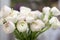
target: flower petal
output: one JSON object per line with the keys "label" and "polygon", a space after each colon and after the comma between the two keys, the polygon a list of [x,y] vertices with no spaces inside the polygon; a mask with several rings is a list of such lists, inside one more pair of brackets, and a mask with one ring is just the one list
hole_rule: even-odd
{"label": "flower petal", "polygon": [[3,28],[4,32],[8,34],[11,33],[15,30],[15,27],[14,23],[13,23],[10,21],[6,22],[4,25],[3,23]]}
{"label": "flower petal", "polygon": [[55,16],[56,16],[60,15],[60,11],[55,7],[54,6],[51,10],[52,14]]}
{"label": "flower petal", "polygon": [[24,21],[18,21],[17,26],[18,31],[20,32],[24,32],[28,30],[28,26],[26,22]]}

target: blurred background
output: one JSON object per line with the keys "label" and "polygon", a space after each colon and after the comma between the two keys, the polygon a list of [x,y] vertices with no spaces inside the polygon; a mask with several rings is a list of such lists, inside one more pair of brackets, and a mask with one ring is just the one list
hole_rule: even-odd
{"label": "blurred background", "polygon": [[[58,8],[59,10],[60,8],[60,0],[0,0],[0,10],[2,6],[5,5],[6,5],[14,9],[19,11],[19,9],[21,6],[25,6],[31,8],[33,10],[38,10],[42,11],[42,8],[45,6],[53,7],[54,6]],[[60,40],[60,30],[59,32],[60,29],[55,30],[51,29],[50,29],[41,35],[39,35],[41,36],[37,38],[40,40]],[[14,40],[15,39],[13,35],[14,34],[8,34],[10,35],[5,34],[1,27],[0,28],[0,40]],[[59,17],[58,18],[59,20]]]}

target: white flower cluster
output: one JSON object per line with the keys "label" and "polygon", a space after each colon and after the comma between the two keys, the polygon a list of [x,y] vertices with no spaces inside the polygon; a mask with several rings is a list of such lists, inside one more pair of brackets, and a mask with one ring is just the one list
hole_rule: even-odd
{"label": "white flower cluster", "polygon": [[[20,7],[20,12],[16,10],[14,10],[5,5],[4,7],[1,8],[1,10],[0,10],[0,25],[2,25],[3,29],[6,33],[12,33],[17,28],[17,29],[19,32],[24,32],[29,30],[30,27],[31,31],[35,32],[34,31],[40,31],[42,28],[46,27],[46,25],[45,24],[48,23],[51,24],[51,26],[59,27],[60,26],[60,23],[56,16],[60,15],[60,11],[56,7],[50,8],[50,7],[44,7],[42,11],[43,11],[43,13],[37,10],[33,11],[29,8],[28,7],[24,7],[24,6]],[[28,24],[30,24],[28,25]],[[29,25],[31,25],[29,26]]]}

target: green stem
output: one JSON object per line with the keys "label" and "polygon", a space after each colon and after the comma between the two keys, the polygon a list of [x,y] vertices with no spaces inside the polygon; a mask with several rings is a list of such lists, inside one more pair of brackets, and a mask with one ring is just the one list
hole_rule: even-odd
{"label": "green stem", "polygon": [[52,26],[50,24],[49,26],[45,28],[39,32],[35,35],[35,38],[39,37],[37,36],[39,35],[46,31],[47,30]]}
{"label": "green stem", "polygon": [[26,39],[31,40],[31,32],[32,32],[30,28],[30,23],[28,23],[29,29],[28,34],[28,38]]}
{"label": "green stem", "polygon": [[16,30],[15,29],[14,33],[17,39],[22,40],[23,40],[18,31]]}
{"label": "green stem", "polygon": [[22,35],[24,38],[24,40],[27,40],[27,36],[26,32],[23,32]]}

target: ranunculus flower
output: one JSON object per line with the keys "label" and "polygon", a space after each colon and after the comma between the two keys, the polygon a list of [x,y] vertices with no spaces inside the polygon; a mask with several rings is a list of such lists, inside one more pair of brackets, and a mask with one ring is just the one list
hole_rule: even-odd
{"label": "ranunculus flower", "polygon": [[58,17],[52,17],[49,22],[52,26],[53,28],[60,27],[60,21],[56,18]]}
{"label": "ranunculus flower", "polygon": [[28,13],[28,15],[26,17],[26,22],[28,23],[32,23],[35,19],[35,15],[32,13]]}
{"label": "ranunculus flower", "polygon": [[49,19],[48,20],[50,13],[50,7],[44,7],[43,10],[43,12],[45,15],[43,19],[44,22],[47,23]]}
{"label": "ranunculus flower", "polygon": [[27,15],[31,12],[31,9],[27,7],[22,6],[21,8],[20,6],[20,13],[17,17],[18,20],[26,20]]}
{"label": "ranunculus flower", "polygon": [[31,9],[27,7],[22,6],[21,8],[20,6],[20,13],[27,14],[31,12]]}
{"label": "ranunculus flower", "polygon": [[18,21],[17,24],[17,28],[19,32],[24,32],[28,30],[28,26],[27,22],[23,21]]}
{"label": "ranunculus flower", "polygon": [[10,22],[12,21],[7,21],[7,22],[3,24],[3,28],[4,32],[8,34],[13,32],[15,30],[15,26],[14,23]]}
{"label": "ranunculus flower", "polygon": [[26,22],[28,23],[32,23],[34,20],[34,18],[32,17],[26,17]]}
{"label": "ranunculus flower", "polygon": [[34,20],[42,17],[42,13],[40,11],[36,10],[37,11],[32,11],[27,15],[26,20],[28,23],[32,23]]}
{"label": "ranunculus flower", "polygon": [[1,9],[1,13],[2,11],[3,17],[4,17],[8,16],[11,12],[11,8],[5,5],[5,7],[4,5]]}
{"label": "ranunculus flower", "polygon": [[15,23],[17,22],[17,17],[19,13],[18,11],[14,10],[4,19],[7,21],[11,21]]}
{"label": "ranunculus flower", "polygon": [[44,12],[42,13],[49,14],[50,12],[50,7],[44,7],[42,11]]}
{"label": "ranunculus flower", "polygon": [[26,20],[26,15],[20,13],[17,17],[17,20]]}
{"label": "ranunculus flower", "polygon": [[31,11],[31,14],[36,18],[41,18],[42,17],[42,13],[40,11],[36,10],[37,11]]}
{"label": "ranunculus flower", "polygon": [[45,28],[45,25],[43,21],[41,20],[38,20],[34,21],[31,25],[31,27],[30,27],[32,31],[40,31],[44,26]]}
{"label": "ranunculus flower", "polygon": [[54,16],[56,16],[60,15],[60,11],[55,7],[53,7],[52,6],[51,11]]}

